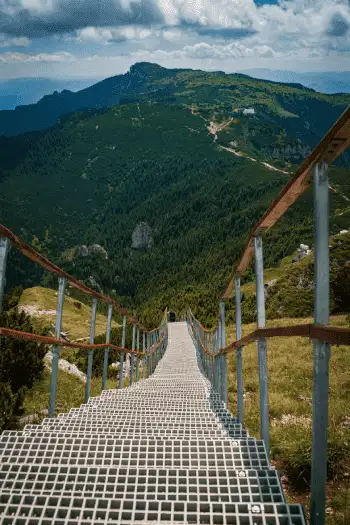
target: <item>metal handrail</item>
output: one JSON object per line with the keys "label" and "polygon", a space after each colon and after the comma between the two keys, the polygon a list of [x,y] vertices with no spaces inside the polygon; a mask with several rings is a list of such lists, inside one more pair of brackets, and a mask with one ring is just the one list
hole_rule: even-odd
{"label": "metal handrail", "polygon": [[[227,400],[227,367],[226,356],[231,352],[236,351],[237,399],[237,417],[243,424],[243,385],[242,348],[253,341],[257,341],[260,397],[260,429],[267,453],[269,456],[269,414],[268,391],[267,338],[285,336],[292,337],[296,336],[309,337],[313,342],[314,352],[312,438],[311,498],[310,505],[311,525],[325,525],[327,458],[328,405],[330,345],[350,345],[350,330],[346,328],[334,327],[329,326],[330,282],[329,255],[329,201],[328,166],[350,145],[350,106],[342,115],[296,172],[295,176],[291,179],[252,230],[234,276],[227,287],[220,303],[220,313],[218,325],[210,332],[188,311],[189,327],[194,337],[204,370],[214,386],[219,392],[223,401]],[[266,328],[263,250],[262,232],[272,227],[289,207],[299,198],[312,182],[314,187],[315,239],[315,275],[314,324]],[[241,275],[247,268],[253,255],[255,255],[257,330],[242,338],[241,293]],[[225,338],[225,301],[235,296],[236,318],[236,341],[227,346],[223,342]],[[211,345],[211,352],[205,345]]]}
{"label": "metal handrail", "polygon": [[[104,356],[102,382],[101,390],[105,390],[107,381],[109,350],[119,350],[120,356],[119,379],[119,389],[123,388],[123,369],[125,357],[126,372],[129,373],[130,385],[134,383],[134,359],[136,359],[136,365],[135,382],[139,380],[139,362],[141,357],[143,365],[143,377],[148,369],[148,375],[152,374],[158,362],[165,350],[167,342],[167,328],[166,317],[167,311],[165,310],[161,323],[157,328],[149,331],[134,317],[129,315],[127,310],[121,308],[115,300],[91,289],[73,277],[29,246],[9,229],[0,224],[0,314],[2,310],[2,301],[4,293],[7,258],[11,244],[24,255],[41,266],[46,270],[58,276],[58,288],[55,333],[57,337],[50,337],[13,330],[0,326],[0,336],[30,340],[52,345],[52,360],[50,386],[49,417],[55,417],[56,395],[60,347],[87,349],[88,355],[85,395],[85,403],[87,403],[90,395],[93,360],[93,352],[97,349],[104,349]],[[62,324],[65,288],[67,282],[84,293],[92,296],[92,314],[90,328],[89,344],[81,343],[73,343],[60,339]],[[98,345],[94,344],[97,307],[97,301],[104,302],[108,307],[106,334],[106,343]],[[117,346],[110,343],[113,309],[123,316],[121,346]],[[132,349],[125,349],[127,321],[132,325]],[[143,351],[140,351],[140,336],[142,332]]]}

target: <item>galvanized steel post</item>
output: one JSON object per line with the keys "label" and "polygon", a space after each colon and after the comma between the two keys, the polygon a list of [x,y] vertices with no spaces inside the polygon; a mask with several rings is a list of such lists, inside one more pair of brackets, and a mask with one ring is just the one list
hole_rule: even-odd
{"label": "galvanized steel post", "polygon": [[4,292],[6,281],[6,270],[7,258],[10,248],[10,240],[6,237],[0,237],[0,314],[2,311],[2,307]]}
{"label": "galvanized steel post", "polygon": [[[109,348],[105,348],[104,353],[103,375],[102,378],[102,391],[106,388],[106,384],[108,371],[108,366]],[[112,318],[113,308],[112,304],[109,304],[108,307],[107,323],[106,334],[106,343],[110,343],[111,326]]]}
{"label": "galvanized steel post", "polygon": [[[237,416],[240,423],[243,424],[244,413],[243,404],[243,379],[242,356],[242,347],[238,347],[236,351],[236,363],[237,385]],[[242,336],[242,329],[241,306],[240,281],[240,276],[238,273],[235,278],[235,293],[236,315],[236,340],[240,340]]]}
{"label": "galvanized steel post", "polygon": [[[58,369],[59,359],[60,345],[53,345],[52,350],[52,366],[50,382],[50,391],[49,404],[48,415],[51,419],[55,417],[56,394],[57,388],[57,383]],[[64,294],[66,283],[66,279],[60,276],[58,280],[59,284],[57,302],[56,316],[55,335],[57,339],[60,339],[62,326],[63,305],[64,301]]]}
{"label": "galvanized steel post", "polygon": [[[130,386],[132,385],[133,381],[134,362],[134,356],[133,351],[130,356]],[[135,349],[136,333],[136,326],[137,325],[133,324],[132,333],[132,351],[136,350]]]}
{"label": "galvanized steel post", "polygon": [[[315,340],[313,346],[314,363],[313,368],[313,397],[312,420],[312,458],[311,481],[310,520],[311,525],[324,525],[325,521],[326,493],[327,465],[328,406],[329,374],[330,345],[326,342]],[[317,163],[313,170],[314,182],[314,202],[315,240],[314,257],[315,279],[314,314],[314,323],[327,325],[329,321],[330,287],[329,252],[329,201],[328,178],[328,167],[326,163]]]}
{"label": "galvanized steel post", "polygon": [[[214,388],[215,384],[215,357],[212,357],[211,360],[211,382]],[[214,332],[212,332],[211,335],[211,351],[214,355],[215,351],[215,339]]]}
{"label": "galvanized steel post", "polygon": [[150,355],[151,349],[151,335],[149,334],[147,334],[147,343],[148,359],[148,377],[150,377],[151,373],[151,353]]}
{"label": "galvanized steel post", "polygon": [[[221,359],[217,356],[214,359],[215,359],[214,364],[214,386],[216,391],[220,393],[220,364],[219,359]],[[215,331],[215,352],[216,356],[218,354],[219,348],[219,329],[218,327]]]}
{"label": "galvanized steel post", "polygon": [[[259,338],[257,343],[258,349],[259,380],[260,394],[260,425],[261,437],[264,441],[268,460],[269,460],[270,451],[269,436],[269,417],[268,394],[268,379],[267,356],[267,345],[266,338]],[[257,320],[258,328],[262,328],[265,327],[265,303],[264,280],[263,253],[262,235],[257,235],[254,239],[255,261],[256,289]]]}
{"label": "galvanized steel post", "polygon": [[[226,354],[222,354],[220,358],[221,362],[221,397],[224,403],[228,406],[228,396],[227,373],[227,358]],[[222,300],[220,303],[220,314],[221,338],[220,344],[222,349],[226,347],[226,339],[225,316],[225,304]]]}
{"label": "galvanized steel post", "polygon": [[[89,349],[88,352],[87,376],[86,380],[85,401],[83,402],[87,403],[89,399],[90,395],[91,381],[92,372],[93,358],[93,349]],[[92,300],[92,313],[90,331],[90,344],[94,344],[95,331],[96,321],[97,303],[97,299],[94,297]]]}
{"label": "galvanized steel post", "polygon": [[146,348],[146,334],[147,333],[143,332],[143,351],[142,368],[142,377],[145,378],[146,368],[146,354],[145,356]]}
{"label": "galvanized steel post", "polygon": [[[124,352],[120,352],[120,361],[119,380],[119,389],[123,389],[123,368],[124,356]],[[125,348],[126,334],[126,316],[123,316],[122,331],[122,342],[121,344],[122,348]]]}
{"label": "galvanized steel post", "polygon": [[[138,354],[134,357],[136,357],[136,375],[135,379],[137,383],[138,382],[139,368],[139,356]],[[140,329],[141,328],[137,327],[137,342],[136,346],[137,352],[139,352],[140,342]]]}

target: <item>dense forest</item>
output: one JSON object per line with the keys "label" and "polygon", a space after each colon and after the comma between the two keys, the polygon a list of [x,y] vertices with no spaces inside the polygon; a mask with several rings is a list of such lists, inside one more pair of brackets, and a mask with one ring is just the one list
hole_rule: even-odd
{"label": "dense forest", "polygon": [[[304,158],[321,138],[325,130],[319,114],[326,108],[329,127],[346,107],[346,96],[324,96],[302,87],[291,87],[237,76],[235,90],[228,81],[229,75],[182,71],[176,72],[176,80],[162,68],[156,81],[177,94],[176,102],[149,101],[144,93],[109,109],[94,109],[65,116],[56,126],[44,131],[0,139],[0,146],[6,153],[0,162],[0,221],[77,278],[118,298],[123,306],[136,308],[141,319],[150,326],[156,324],[166,306],[181,311],[188,305],[210,325],[216,318],[218,301],[238,259],[250,230]],[[274,266],[284,257],[292,253],[301,242],[313,244],[312,192],[308,191],[289,211],[267,236],[264,248],[266,267]],[[335,233],[349,226],[349,187],[346,154],[337,167],[330,167],[331,195],[331,231]],[[56,286],[54,279],[12,249],[8,272],[8,286],[42,284]],[[232,102],[252,104],[256,97],[255,114],[233,113]],[[147,244],[133,243],[133,234],[144,223],[149,238]],[[179,83],[191,88],[191,93],[179,94]],[[85,249],[97,244],[104,250]],[[250,268],[244,278],[252,279]]]}

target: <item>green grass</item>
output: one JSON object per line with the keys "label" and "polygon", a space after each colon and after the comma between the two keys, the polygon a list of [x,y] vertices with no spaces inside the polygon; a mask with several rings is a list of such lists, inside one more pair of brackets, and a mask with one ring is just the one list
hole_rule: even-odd
{"label": "green grass", "polygon": [[[279,469],[288,479],[288,492],[290,501],[298,501],[307,491],[311,465],[311,426],[312,408],[311,404],[313,372],[312,343],[304,338],[287,338],[282,337],[268,339],[268,375],[270,422],[271,458]],[[330,365],[329,428],[328,455],[329,459],[329,478],[334,481],[329,486],[327,507],[334,509],[328,516],[327,525],[346,523],[337,520],[345,511],[345,499],[341,495],[341,490],[344,485],[349,468],[350,446],[350,434],[346,418],[349,413],[350,399],[350,352],[347,346],[332,347]],[[259,437],[259,394],[258,361],[256,342],[243,348],[244,410],[244,425],[252,436]],[[236,376],[235,353],[229,355],[229,372],[228,381],[230,410],[236,415]],[[268,321],[266,326],[281,326],[313,322],[311,318],[293,319],[288,318]],[[331,324],[342,326],[349,326],[346,315],[331,317]],[[243,336],[256,329],[255,324],[243,325]],[[231,325],[228,329],[228,343],[235,339],[235,327]],[[332,508],[334,497],[337,501]]]}
{"label": "green grass", "polygon": [[[56,404],[57,412],[60,413],[68,412],[72,407],[78,407],[84,402],[85,390],[85,383],[76,377],[60,370],[58,375]],[[33,414],[37,414],[48,408],[50,387],[50,378],[51,372],[45,369],[41,378],[26,395],[23,406],[24,410],[24,416]],[[92,377],[91,384],[91,398],[101,394],[102,377]],[[119,375],[115,372],[115,377],[107,379],[106,389],[111,389],[119,387]],[[129,386],[129,379],[125,378],[123,382],[123,387]]]}
{"label": "green grass", "polygon": [[[278,279],[279,278],[284,274],[286,265],[284,265],[279,267],[273,268],[268,268],[264,270],[264,282],[265,284],[274,279]],[[247,296],[251,296],[251,295],[255,294],[255,282],[249,282],[241,286],[241,293],[243,293]]]}
{"label": "green grass", "polygon": [[[62,322],[62,330],[69,333],[69,338],[74,341],[78,339],[88,338],[89,334],[91,318],[91,307],[77,300],[65,295]],[[35,306],[39,310],[56,311],[57,303],[57,292],[51,289],[37,286],[36,287],[25,289],[23,292],[19,302],[19,306]],[[31,314],[33,322],[41,326],[55,324],[56,314],[39,315],[36,313]],[[95,336],[105,333],[106,329],[107,319],[103,314],[97,312]],[[113,321],[112,328],[118,328],[120,325]]]}

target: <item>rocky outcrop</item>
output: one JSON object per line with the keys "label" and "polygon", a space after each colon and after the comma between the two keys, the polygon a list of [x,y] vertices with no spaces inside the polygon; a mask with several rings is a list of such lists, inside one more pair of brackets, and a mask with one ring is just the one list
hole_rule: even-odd
{"label": "rocky outcrop", "polygon": [[[58,364],[59,370],[61,370],[67,373],[75,376],[79,378],[82,382],[86,383],[86,375],[78,369],[76,365],[70,363],[64,359],[59,359],[59,363]],[[44,358],[45,364],[47,368],[51,369],[51,365],[53,356],[51,351],[50,351],[48,352],[47,352]]]}
{"label": "rocky outcrop", "polygon": [[98,255],[102,257],[100,258],[107,259],[108,259],[108,255],[107,251],[100,245],[98,244],[94,244],[90,246],[82,245],[80,248],[80,254],[82,257],[86,257],[92,255]]}
{"label": "rocky outcrop", "polygon": [[101,287],[97,282],[93,276],[89,276],[88,283],[88,285],[92,287],[92,288],[96,290],[100,293],[101,293],[102,295],[103,291]]}
{"label": "rocky outcrop", "polygon": [[131,244],[132,249],[143,249],[150,250],[153,245],[152,230],[150,226],[149,226],[147,222],[140,222],[135,228],[132,234],[132,246]]}

